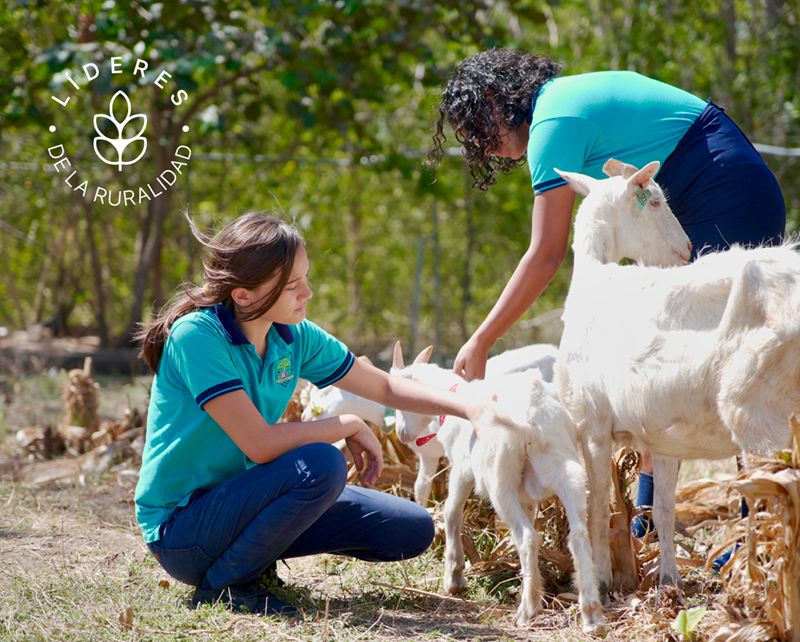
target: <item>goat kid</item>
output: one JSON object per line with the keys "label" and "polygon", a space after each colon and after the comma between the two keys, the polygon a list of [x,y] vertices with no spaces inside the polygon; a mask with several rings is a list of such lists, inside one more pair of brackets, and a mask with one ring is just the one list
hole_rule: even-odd
{"label": "goat kid", "polygon": [[[432,348],[423,351],[411,366],[405,369],[399,341],[395,347],[393,374],[445,389],[457,388],[459,392],[486,397],[496,395],[498,407],[509,416],[499,416],[483,425],[478,439],[470,423],[455,417],[444,417],[438,435],[451,465],[447,498],[444,510],[446,542],[444,586],[452,594],[465,588],[464,568],[465,562],[461,539],[464,505],[472,489],[490,500],[500,516],[509,526],[520,558],[523,586],[515,623],[522,625],[542,610],[542,589],[538,563],[538,550],[542,539],[533,526],[538,503],[555,494],[562,500],[570,525],[569,547],[574,559],[584,632],[601,634],[605,629],[586,522],[586,484],[585,473],[578,456],[574,424],[558,399],[554,387],[544,382],[538,369],[468,383],[449,370],[427,363]],[[396,429],[401,441],[410,442],[430,424],[432,417],[398,411]]]}
{"label": "goat kid", "polygon": [[652,452],[655,490],[653,516],[661,546],[660,583],[683,585],[676,565],[674,543],[675,493],[680,459],[724,459],[741,452],[769,455],[790,443],[789,416],[800,409],[800,258],[793,245],[750,249],[734,247],[724,252],[705,254],[689,265],[666,268],[616,264],[623,256],[651,264],[676,265],[689,258],[690,245],[653,178],[660,165],[654,161],[641,170],[623,171],[608,162],[605,170],[616,175],[600,181],[577,173],[558,172],[579,193],[586,195],[574,220],[574,274],[565,305],[563,334],[555,373],[561,399],[575,421],[586,464],[590,489],[589,522],[601,591],[612,587],[608,524],[613,442]]}
{"label": "goat kid", "polygon": [[[329,386],[321,389],[312,386],[308,402],[302,414],[302,421],[313,421],[346,414],[353,414],[374,425],[382,425],[386,408],[380,404],[333,386]],[[489,377],[536,368],[540,370],[545,381],[552,382],[558,347],[550,344],[535,344],[503,352],[487,360],[486,375]],[[435,436],[439,429],[438,420],[433,422],[412,441],[408,445],[418,457],[418,471],[414,486],[415,501],[424,507],[428,507],[433,479],[437,472],[440,460],[445,454],[444,449]]]}
{"label": "goat kid", "polygon": [[[376,426],[383,426],[386,409],[383,405],[333,386],[329,386],[321,389],[316,387],[312,390],[309,403],[302,415],[302,421],[313,421],[346,414],[352,414]],[[414,485],[414,497],[416,502],[424,507],[428,507],[433,479],[437,472],[440,460],[445,454],[444,449],[437,439],[422,439],[412,442],[408,445],[416,454],[418,461],[418,470]]]}

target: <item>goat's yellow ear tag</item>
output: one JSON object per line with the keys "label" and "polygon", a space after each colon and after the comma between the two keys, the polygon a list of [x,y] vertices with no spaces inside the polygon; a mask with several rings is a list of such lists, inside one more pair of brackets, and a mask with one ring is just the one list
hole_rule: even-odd
{"label": "goat's yellow ear tag", "polygon": [[650,191],[642,188],[636,185],[635,190],[638,210],[641,212],[647,203],[650,199],[652,195]]}

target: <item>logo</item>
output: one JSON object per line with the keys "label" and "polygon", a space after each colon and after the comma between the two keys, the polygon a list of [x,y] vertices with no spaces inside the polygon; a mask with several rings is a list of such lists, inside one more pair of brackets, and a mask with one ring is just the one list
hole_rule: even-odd
{"label": "logo", "polygon": [[[144,161],[148,150],[147,130],[148,120],[146,115],[136,111],[127,92],[118,89],[107,103],[107,111],[92,116],[94,158],[101,163],[115,168],[120,176],[128,167]],[[134,189],[114,189],[92,184],[87,168],[76,168],[69,157],[66,142],[48,148],[47,153],[54,162],[52,166],[56,172],[68,174],[63,181],[72,189],[96,202],[113,206],[137,204],[152,200],[163,194],[175,184],[191,156],[191,149],[185,145],[178,145],[167,167],[145,186]],[[96,63],[89,63],[81,67],[85,80],[90,83],[100,76],[100,69]],[[151,83],[159,90],[167,90],[171,74],[163,69]],[[140,76],[144,81],[149,62],[138,58],[134,64],[132,76]],[[176,108],[188,99],[188,93],[182,89],[170,94],[170,100]],[[121,57],[111,57],[110,62],[110,72],[112,76],[124,73]],[[79,92],[86,88],[87,84],[78,84],[69,71],[65,71],[66,82]],[[59,97],[51,94],[51,99],[66,109],[71,109],[69,104],[73,96]],[[83,115],[72,113],[67,117],[80,125]],[[49,131],[55,134],[57,127],[51,124]],[[190,130],[185,124],[182,129],[184,133]]]}
{"label": "logo", "polygon": [[[129,97],[120,89],[110,100],[109,115],[103,114],[94,115],[94,129],[98,135],[94,140],[93,144],[95,153],[105,164],[116,165],[121,172],[123,165],[130,165],[140,160],[147,150],[147,141],[143,134],[147,125],[147,117],[143,114],[133,114]],[[123,156],[128,146],[141,141],[141,153],[132,160],[123,160]],[[111,145],[116,153],[116,159],[108,160],[98,148],[98,143],[102,142]],[[141,120],[141,126],[135,136],[127,139],[124,135],[126,128],[129,124]],[[125,113],[122,121],[117,120],[114,112],[116,100],[121,102],[125,101]],[[117,134],[108,138],[103,132],[103,121],[107,121],[113,124],[112,134]]]}
{"label": "logo", "polygon": [[275,382],[285,387],[294,377],[292,370],[291,356],[287,354],[281,358],[277,364],[276,369]]}

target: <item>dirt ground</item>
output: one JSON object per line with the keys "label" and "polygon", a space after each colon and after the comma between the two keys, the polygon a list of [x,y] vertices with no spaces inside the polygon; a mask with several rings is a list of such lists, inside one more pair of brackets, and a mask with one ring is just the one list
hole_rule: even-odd
{"label": "dirt ground", "polygon": [[[513,626],[519,589],[518,564],[512,550],[484,525],[486,515],[467,514],[466,527],[484,559],[468,573],[469,590],[463,597],[444,596],[441,583],[443,568],[441,539],[421,557],[402,564],[369,564],[335,556],[318,556],[281,563],[278,573],[287,584],[285,599],[302,607],[303,619],[283,622],[211,609],[191,611],[186,607],[192,590],[168,577],[151,556],[141,538],[134,516],[133,491],[138,474],[135,453],[126,446],[107,460],[91,460],[92,453],[38,462],[47,475],[28,477],[6,467],[0,474],[0,595],[0,640],[228,640],[232,632],[241,640],[387,640],[593,640],[581,632],[578,613],[566,579],[543,564],[548,593],[546,611],[524,628]],[[615,596],[605,610],[609,639],[677,640],[670,626],[681,609],[705,605],[708,609],[694,639],[711,639],[727,622],[720,600],[720,579],[699,567],[711,549],[728,535],[739,501],[720,486],[707,487],[715,513],[699,516],[691,496],[678,506],[700,526],[678,537],[679,555],[696,560],[686,571],[687,595],[658,595],[652,587],[630,596]],[[27,423],[35,425],[57,421],[61,408],[62,375],[16,379],[3,408],[6,439],[0,457],[5,466],[31,464],[15,443],[14,431]],[[149,378],[135,378],[122,383],[109,379],[100,380],[99,411],[102,421],[121,417],[126,408],[146,407]],[[681,481],[684,485],[702,477],[724,479],[735,473],[735,462],[693,463],[683,467]],[[658,545],[650,544],[639,554],[651,570]],[[131,435],[124,443],[136,445]],[[78,462],[87,472],[76,471]]]}
{"label": "dirt ground", "polygon": [[[515,596],[503,602],[472,589],[465,599],[424,595],[441,594],[442,552],[433,550],[406,567],[396,564],[368,564],[334,556],[319,556],[280,563],[279,574],[289,584],[290,598],[304,609],[303,622],[277,623],[254,616],[209,613],[197,615],[185,608],[191,590],[168,577],[149,555],[134,521],[131,485],[112,478],[101,483],[75,484],[53,483],[41,489],[6,483],[0,485],[0,582],[7,606],[0,612],[0,639],[83,639],[60,635],[66,630],[83,627],[81,617],[107,621],[115,632],[139,633],[131,639],[151,639],[155,631],[169,640],[186,639],[172,627],[169,608],[158,627],[148,623],[161,607],[135,596],[148,593],[171,604],[170,608],[200,617],[193,639],[216,639],[216,633],[235,629],[256,635],[255,639],[326,640],[530,640],[593,639],[581,633],[577,609],[568,596],[550,602],[550,607],[527,627],[514,627]],[[659,607],[654,590],[618,600],[606,608],[610,639],[646,638],[656,640],[673,639],[668,628],[683,603],[668,599]],[[55,630],[40,621],[41,636],[20,633],[3,638],[3,622],[11,633],[11,615],[7,612],[20,597],[12,588],[21,584],[48,587],[55,596],[63,591],[82,613],[68,618],[67,624]],[[721,586],[713,576],[696,571],[687,580],[687,604],[707,604],[713,611],[705,616],[705,628],[719,628],[724,622],[723,613],[712,609]],[[106,605],[88,604],[69,596],[71,584],[96,587],[109,598]],[[118,623],[126,617],[127,602],[132,604],[132,621],[128,630]],[[415,592],[403,592],[402,586],[411,586]],[[468,578],[473,585],[480,580],[475,576]]]}

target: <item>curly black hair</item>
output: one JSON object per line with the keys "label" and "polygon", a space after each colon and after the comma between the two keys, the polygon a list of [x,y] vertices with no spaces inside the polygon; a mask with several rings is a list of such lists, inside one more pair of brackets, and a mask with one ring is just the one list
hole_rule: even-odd
{"label": "curly black hair", "polygon": [[498,113],[506,127],[513,131],[525,122],[531,123],[534,103],[542,86],[561,72],[562,66],[550,58],[503,48],[495,48],[470,56],[459,63],[446,85],[439,107],[439,116],[431,148],[428,153],[427,165],[432,169],[439,165],[444,154],[443,146],[445,142],[444,123],[449,122],[455,133],[455,137],[464,147],[464,159],[469,164],[474,186],[485,191],[496,182],[494,176],[499,170],[507,174],[525,161],[524,157],[517,160],[493,156],[492,152],[500,147],[501,141],[493,113]]}

